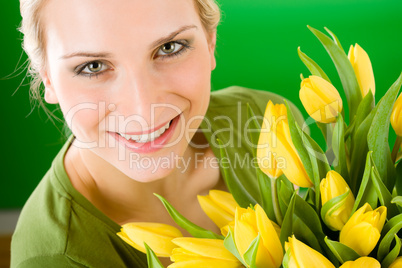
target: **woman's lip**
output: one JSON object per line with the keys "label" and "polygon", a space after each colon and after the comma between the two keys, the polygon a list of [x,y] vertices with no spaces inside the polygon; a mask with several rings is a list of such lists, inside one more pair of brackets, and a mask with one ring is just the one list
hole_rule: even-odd
{"label": "woman's lip", "polygon": [[169,128],[159,137],[154,140],[149,142],[143,143],[136,142],[130,139],[128,140],[123,137],[115,132],[107,132],[120,143],[124,145],[128,149],[133,152],[140,153],[151,153],[159,150],[165,147],[163,146],[168,143],[170,139],[173,135],[180,119],[182,117],[182,113],[173,119],[171,124]]}
{"label": "woman's lip", "polygon": [[140,135],[152,133],[156,131],[157,130],[158,130],[166,125],[171,121],[173,120],[169,120],[169,121],[164,122],[166,123],[161,124],[157,127],[152,128],[148,130],[140,132],[127,132],[125,133],[121,132],[117,132],[125,135]]}

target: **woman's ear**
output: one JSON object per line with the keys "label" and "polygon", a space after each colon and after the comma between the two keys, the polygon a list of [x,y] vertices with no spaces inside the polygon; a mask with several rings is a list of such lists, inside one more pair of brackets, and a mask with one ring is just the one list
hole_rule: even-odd
{"label": "woman's ear", "polygon": [[45,101],[50,104],[57,104],[58,102],[57,96],[54,89],[50,76],[49,76],[47,71],[41,71],[40,74],[43,83],[45,88],[45,92],[44,97]]}
{"label": "woman's ear", "polygon": [[215,52],[216,44],[216,31],[212,31],[214,32],[209,33],[209,47],[211,62],[211,70],[214,70],[216,66]]}

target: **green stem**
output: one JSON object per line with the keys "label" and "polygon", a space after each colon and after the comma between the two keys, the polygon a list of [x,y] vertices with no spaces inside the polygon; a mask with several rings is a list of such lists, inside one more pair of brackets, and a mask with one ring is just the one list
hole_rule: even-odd
{"label": "green stem", "polygon": [[271,182],[271,194],[272,198],[273,206],[274,213],[277,221],[277,223],[280,227],[282,224],[283,220],[280,208],[278,196],[277,187],[277,179],[275,178],[270,178]]}
{"label": "green stem", "polygon": [[392,152],[391,156],[392,158],[392,160],[395,164],[395,162],[397,158],[398,153],[401,146],[402,141],[402,137],[401,136],[397,136]]}

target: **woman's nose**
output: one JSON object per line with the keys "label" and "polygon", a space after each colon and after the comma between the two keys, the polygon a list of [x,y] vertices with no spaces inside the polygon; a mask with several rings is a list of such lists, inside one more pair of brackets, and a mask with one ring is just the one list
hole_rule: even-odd
{"label": "woman's nose", "polygon": [[146,128],[151,127],[155,119],[154,105],[159,103],[163,103],[164,95],[163,85],[162,87],[158,80],[158,77],[145,69],[141,69],[137,71],[132,71],[123,75],[119,80],[116,87],[113,98],[116,109],[115,113],[125,118],[126,123],[129,123],[126,128],[137,130],[139,127],[143,129]]}

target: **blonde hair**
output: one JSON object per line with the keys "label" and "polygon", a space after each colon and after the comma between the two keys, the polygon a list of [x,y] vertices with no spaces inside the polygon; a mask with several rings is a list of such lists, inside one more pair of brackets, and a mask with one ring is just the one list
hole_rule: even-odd
{"label": "blonde hair", "polygon": [[[20,10],[22,18],[21,26],[19,29],[23,34],[23,48],[29,59],[28,74],[31,78],[30,87],[30,96],[31,100],[37,101],[40,107],[42,107],[48,115],[52,115],[46,107],[44,102],[42,99],[42,94],[43,88],[41,90],[42,80],[39,74],[39,71],[44,69],[46,64],[45,48],[44,25],[41,21],[41,10],[48,0],[20,0]],[[207,32],[214,32],[219,24],[221,15],[219,6],[215,0],[193,0],[198,11],[201,21]]]}

